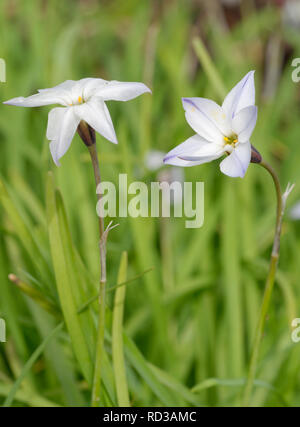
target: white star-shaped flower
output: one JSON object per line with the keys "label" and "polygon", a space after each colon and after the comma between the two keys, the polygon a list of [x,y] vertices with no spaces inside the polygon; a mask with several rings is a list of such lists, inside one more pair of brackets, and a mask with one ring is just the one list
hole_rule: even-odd
{"label": "white star-shaped flower", "polygon": [[217,159],[226,154],[227,156],[220,164],[220,168],[223,173],[232,177],[244,177],[251,159],[251,147],[250,138],[256,124],[257,116],[257,108],[255,105],[254,71],[251,71],[229,92],[221,107],[212,100],[201,98],[183,98],[182,101],[187,121],[197,134],[191,137],[167,154],[164,160],[165,163],[185,167],[199,165]]}
{"label": "white star-shaped flower", "polygon": [[68,80],[52,88],[39,90],[37,94],[26,98],[22,97],[15,98],[3,103],[5,104],[24,107],[36,107],[55,104],[59,104],[63,106],[55,108],[50,111],[48,118],[47,138],[51,141],[50,145],[50,149],[54,162],[59,166],[59,160],[66,152],[70,146],[79,124],[82,121],[86,122],[89,126],[113,143],[117,143],[117,139],[112,121],[107,107],[105,101],[111,100],[122,101],[128,101],[146,92],[151,92],[149,88],[142,83],[111,81],[107,81],[97,78],[86,78],[78,81]]}

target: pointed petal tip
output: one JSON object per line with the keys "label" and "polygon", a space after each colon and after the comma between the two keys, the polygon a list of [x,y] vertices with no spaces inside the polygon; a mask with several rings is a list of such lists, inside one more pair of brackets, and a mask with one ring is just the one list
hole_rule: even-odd
{"label": "pointed petal tip", "polygon": [[182,97],[181,100],[184,107],[185,102],[186,103],[190,103],[191,101],[191,99],[187,97]]}
{"label": "pointed petal tip", "polygon": [[167,153],[163,159],[163,164],[168,165],[174,165],[174,160],[175,162],[175,166],[176,164],[176,159],[180,159],[179,158],[177,154],[173,154]]}
{"label": "pointed petal tip", "polygon": [[152,96],[152,91],[149,87],[145,85],[145,90],[146,88],[145,93],[150,93]]}
{"label": "pointed petal tip", "polygon": [[248,76],[249,74],[249,78],[253,78],[254,81],[254,79],[256,70],[251,70],[250,72],[249,70]]}
{"label": "pointed petal tip", "polygon": [[61,165],[59,161],[59,159],[56,154],[54,147],[55,147],[55,141],[51,140],[53,141],[50,140],[50,144],[49,145],[51,156],[55,165],[58,167],[62,166]]}
{"label": "pointed petal tip", "polygon": [[188,102],[189,102],[189,98],[185,97],[182,97],[181,100],[184,108],[185,103]]}
{"label": "pointed petal tip", "polygon": [[100,133],[101,132],[96,132],[98,133],[104,138],[110,142],[116,145],[118,144],[118,140],[116,136],[116,134],[113,138],[112,136],[108,138],[108,136],[105,136]]}
{"label": "pointed petal tip", "polygon": [[13,98],[9,100],[3,102],[3,104],[8,105],[17,106],[21,104],[23,103],[21,102],[23,102],[25,98],[21,97],[16,97],[18,98]]}
{"label": "pointed petal tip", "polygon": [[107,139],[109,138],[105,138],[112,143],[117,145],[118,144],[118,140],[116,135],[112,136],[111,138]]}
{"label": "pointed petal tip", "polygon": [[60,168],[61,164],[59,160],[55,155],[51,153],[52,158],[54,163],[58,168],[59,166]]}
{"label": "pointed petal tip", "polygon": [[163,163],[165,164],[169,164],[169,160],[174,156],[170,156],[166,155],[163,159]]}
{"label": "pointed petal tip", "polygon": [[248,73],[247,72],[243,78],[244,79],[247,77],[246,81],[249,77],[254,77],[254,75],[256,71],[257,70],[250,70]]}
{"label": "pointed petal tip", "polygon": [[254,83],[254,78],[256,70],[252,70],[248,72],[244,78],[247,78],[244,80],[248,81],[249,79],[253,79],[253,85]]}
{"label": "pointed petal tip", "polygon": [[[142,83],[138,83],[140,86],[140,88],[143,88],[143,92],[141,92],[141,94],[144,93],[148,93],[152,94],[152,91],[146,84]],[[139,96],[138,94],[137,96]]]}
{"label": "pointed petal tip", "polygon": [[113,128],[114,133],[113,131],[113,135],[110,140],[110,141],[115,144],[118,144],[118,141],[116,133],[114,129]]}
{"label": "pointed petal tip", "polygon": [[[140,95],[144,93],[150,93],[152,96],[152,90],[145,84],[144,83],[140,83],[140,84],[143,89],[143,90],[140,94]],[[137,96],[139,96],[138,94]]]}

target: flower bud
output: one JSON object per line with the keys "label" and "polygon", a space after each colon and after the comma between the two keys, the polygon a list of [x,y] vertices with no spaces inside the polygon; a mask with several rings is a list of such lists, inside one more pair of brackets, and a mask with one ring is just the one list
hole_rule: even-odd
{"label": "flower bud", "polygon": [[77,129],[77,131],[82,140],[86,146],[90,146],[94,144],[95,144],[96,141],[95,130],[89,126],[86,122],[82,120],[79,125]]}
{"label": "flower bud", "polygon": [[252,145],[251,146],[251,163],[261,163],[262,159],[262,156],[261,155],[256,148]]}

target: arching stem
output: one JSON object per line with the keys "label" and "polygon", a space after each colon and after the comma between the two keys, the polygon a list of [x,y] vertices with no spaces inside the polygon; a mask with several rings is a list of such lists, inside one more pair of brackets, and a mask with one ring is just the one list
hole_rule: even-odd
{"label": "arching stem", "polygon": [[256,331],[254,341],[249,367],[248,375],[244,392],[243,400],[243,404],[245,407],[249,406],[251,396],[256,373],[261,341],[263,336],[267,314],[269,310],[270,302],[274,286],[275,278],[279,255],[280,247],[280,240],[282,224],[286,202],[288,196],[294,187],[289,185],[288,186],[284,194],[282,195],[280,184],[277,174],[269,164],[262,160],[258,164],[268,171],[272,178],[275,186],[277,201],[277,209],[275,233],[272,250],[268,275],[267,277],[263,299]]}

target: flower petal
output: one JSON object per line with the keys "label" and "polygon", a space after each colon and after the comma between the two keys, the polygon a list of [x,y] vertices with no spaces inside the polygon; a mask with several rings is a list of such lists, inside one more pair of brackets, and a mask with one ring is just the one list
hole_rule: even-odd
{"label": "flower petal", "polygon": [[48,91],[52,91],[63,90],[69,91],[76,85],[76,81],[74,80],[67,80],[51,88],[47,88],[38,90],[39,94],[40,93]]}
{"label": "flower petal", "polygon": [[182,100],[185,111],[186,120],[196,133],[207,140],[221,145],[223,140],[222,132],[227,130],[226,119],[221,108],[217,104],[210,100],[202,98],[183,98]]}
{"label": "flower petal", "polygon": [[39,92],[44,93],[48,92],[50,94],[58,93],[66,99],[66,105],[78,104],[78,100],[79,96],[83,100],[88,101],[95,92],[108,83],[107,81],[99,78],[86,78],[76,81],[72,80],[68,80],[52,88],[39,90]]}
{"label": "flower petal", "polygon": [[225,158],[220,164],[220,168],[223,173],[231,177],[239,177],[243,178],[249,165],[251,157],[251,146],[250,142],[246,142],[248,143],[239,144],[228,157]]}
{"label": "flower petal", "polygon": [[209,142],[196,134],[188,139],[184,142],[172,150],[166,155],[164,159],[164,163],[179,166],[186,166],[184,167],[199,165],[216,159],[220,157],[224,152],[220,147],[213,143]]}
{"label": "flower petal", "polygon": [[28,98],[23,97],[19,97],[8,100],[3,104],[24,107],[36,107],[54,104],[60,104],[66,106],[67,102],[62,93],[58,93],[57,91],[50,91],[46,90],[37,94],[27,97]]}
{"label": "flower petal", "polygon": [[92,97],[89,101],[79,106],[74,107],[76,115],[79,119],[87,122],[94,130],[102,135],[107,139],[112,142],[117,144],[117,139],[112,121],[107,107],[102,99],[98,97]]}
{"label": "flower petal", "polygon": [[74,108],[70,107],[71,108],[56,108],[50,111],[48,118],[47,138],[51,140],[50,146],[50,150],[54,161],[57,166],[60,166],[59,160],[67,151],[71,143],[76,131],[80,121],[74,113]]}
{"label": "flower petal", "polygon": [[83,100],[88,101],[95,93],[99,89],[107,84],[107,81],[104,80],[99,78],[85,78],[74,82],[76,83],[71,87],[70,88],[70,95],[74,103],[76,104],[79,97],[81,97]]}
{"label": "flower petal", "polygon": [[249,106],[239,111],[235,116],[232,121],[232,128],[234,132],[238,135],[239,142],[247,142],[250,138],[253,131],[255,127],[257,119],[257,106]]}
{"label": "flower petal", "polygon": [[88,100],[98,92],[101,88],[105,87],[108,83],[106,80],[99,78],[84,78],[86,79],[81,79],[78,83],[77,89],[81,90],[83,98],[87,101]]}
{"label": "flower petal", "polygon": [[228,94],[225,99],[222,106],[228,117],[233,118],[240,110],[244,108],[255,104],[255,94],[254,75],[255,71],[250,71]]}
{"label": "flower petal", "polygon": [[132,82],[127,82],[111,81],[106,84],[96,91],[95,95],[101,97],[105,101],[111,100],[122,101],[127,101],[135,98],[146,92],[152,93],[151,91],[146,85],[142,83]]}

